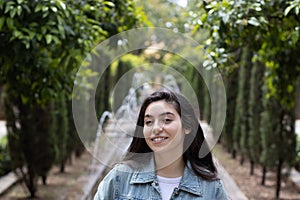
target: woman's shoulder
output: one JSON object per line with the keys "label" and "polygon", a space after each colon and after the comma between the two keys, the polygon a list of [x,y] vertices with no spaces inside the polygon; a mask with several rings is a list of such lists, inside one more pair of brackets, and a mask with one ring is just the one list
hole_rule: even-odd
{"label": "woman's shoulder", "polygon": [[134,171],[134,169],[130,164],[126,163],[118,163],[117,165],[116,163],[112,170],[119,173],[124,173],[122,172],[127,173],[133,173]]}
{"label": "woman's shoulder", "polygon": [[107,175],[108,176],[111,178],[118,176],[125,177],[130,177],[135,171],[135,169],[130,165],[126,163],[118,163],[114,165],[110,170]]}

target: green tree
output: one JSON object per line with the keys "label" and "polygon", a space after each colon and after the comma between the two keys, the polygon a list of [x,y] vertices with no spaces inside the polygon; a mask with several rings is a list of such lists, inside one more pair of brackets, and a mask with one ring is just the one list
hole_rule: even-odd
{"label": "green tree", "polygon": [[16,101],[16,96],[7,95],[7,91],[11,89],[9,87],[5,87],[5,97],[4,99],[5,111],[7,122],[10,155],[12,159],[13,169],[16,169],[17,174],[20,175],[31,194],[36,192],[37,180],[38,176],[42,176],[44,185],[46,182],[47,175],[53,164],[56,158],[55,145],[55,133],[51,131],[51,127],[53,118],[53,115],[49,114],[50,106],[48,105],[32,107],[22,106],[18,106],[18,114],[14,109],[17,107],[14,105],[23,105]]}
{"label": "green tree", "polygon": [[55,131],[56,139],[56,143],[57,155],[58,153],[56,160],[57,163],[60,167],[60,172],[64,172],[65,170],[65,166],[67,159],[67,146],[66,148],[68,137],[68,126],[69,128],[68,119],[68,108],[66,104],[66,95],[63,91],[57,94],[59,96],[57,101],[56,101],[53,109],[55,113],[55,118],[56,118],[54,123],[56,123],[54,131]]}
{"label": "green tree", "polygon": [[248,108],[249,86],[250,75],[249,70],[250,69],[249,62],[249,57],[251,57],[251,55],[247,47],[246,47],[241,50],[241,57],[239,74],[238,79],[238,88],[236,104],[235,109],[235,113],[233,133],[234,151],[239,151],[241,154],[241,158],[240,163],[243,164],[244,160],[247,155],[248,145],[247,141],[249,128],[248,127],[248,115],[249,117]]}
{"label": "green tree", "polygon": [[235,117],[235,108],[237,99],[238,85],[238,80],[239,68],[237,67],[233,67],[232,69],[225,74],[226,95],[227,101],[226,113],[226,118],[222,136],[224,137],[224,140],[223,145],[225,145],[229,153],[230,152],[234,158],[235,155],[233,133]]}
{"label": "green tree", "polygon": [[[241,77],[242,80],[239,80],[241,84],[242,92],[241,90],[237,91],[242,93],[242,100],[240,99],[242,103],[240,108],[241,110],[240,117],[242,118],[241,123],[241,134],[240,143],[242,156],[241,163],[243,163],[245,158],[249,158],[250,160],[250,165],[254,165],[253,164],[253,163],[250,156],[249,145],[249,115],[249,99],[250,87],[251,69],[252,63],[251,65],[252,52],[248,51],[247,47],[246,47],[242,50],[244,55],[246,56],[242,56],[241,61],[242,68],[240,69]],[[238,101],[237,104],[239,103]]]}
{"label": "green tree", "polygon": [[[48,130],[51,123],[47,113],[51,101],[60,99],[57,94],[61,91],[71,93],[74,79],[80,63],[93,46],[114,33],[113,30],[121,31],[135,26],[139,19],[138,13],[134,8],[133,1],[98,1],[94,0],[78,1],[46,0],[38,1],[17,0],[13,1],[0,1],[0,66],[0,81],[5,87],[7,100],[5,112],[7,122],[9,145],[12,159],[17,167],[27,167],[22,176],[33,198],[36,194],[37,188],[36,175],[45,175],[50,168],[50,163],[46,168],[43,164],[50,162],[49,156],[53,156],[54,146],[51,136]],[[110,25],[115,25],[116,29],[109,29]],[[118,20],[113,20],[119,17],[123,16]],[[44,163],[44,159],[49,160]],[[62,143],[61,147],[66,145]]]}
{"label": "green tree", "polygon": [[180,6],[176,3],[172,1],[168,0],[148,0],[150,1],[137,0],[137,5],[142,7],[143,10],[147,16],[147,17],[149,21],[147,24],[149,26],[159,27],[163,27],[167,28],[184,33],[186,33],[190,31],[190,24],[186,22],[186,17],[188,13],[186,9],[186,8]]}
{"label": "green tree", "polygon": [[266,169],[265,165],[261,163],[260,157],[262,150],[262,142],[261,138],[262,134],[259,127],[263,126],[262,125],[261,120],[261,114],[264,110],[263,103],[263,93],[262,89],[264,84],[264,76],[265,68],[260,62],[253,61],[253,66],[251,70],[250,88],[249,101],[249,128],[249,148],[251,160],[253,163],[251,166],[250,174],[253,175],[254,173],[254,164],[262,164],[262,186],[265,182],[265,177]]}
{"label": "green tree", "polygon": [[72,164],[72,156],[74,153],[76,157],[80,157],[84,151],[85,149],[84,145],[81,140],[78,134],[77,133],[73,116],[73,113],[71,112],[72,108],[72,102],[70,98],[68,99],[67,97],[67,105],[68,113],[67,111],[68,127],[66,146],[66,150],[67,154],[66,153],[67,158],[66,159],[70,162],[68,163]]}
{"label": "green tree", "polygon": [[[206,42],[208,50],[211,56],[209,62],[215,65],[226,68],[228,62],[235,61],[237,54],[237,50],[243,46],[247,46],[267,68],[268,75],[266,79],[268,89],[265,97],[274,100],[277,107],[272,109],[282,109],[281,115],[274,115],[274,117],[280,117],[278,130],[284,130],[288,126],[290,131],[282,131],[286,134],[281,145],[274,144],[275,148],[289,147],[295,143],[294,123],[295,91],[295,84],[299,76],[300,69],[299,48],[299,14],[300,4],[298,0],[285,1],[281,0],[275,1],[243,1],[225,0],[223,1],[202,1],[201,7],[201,11],[193,13],[198,16],[198,21],[194,21],[200,26],[210,30],[210,37]],[[281,167],[283,162],[292,164],[295,157],[290,159],[282,159],[280,154],[276,154],[278,160],[277,165]],[[276,196],[279,197],[280,181],[279,181],[281,172],[278,170],[278,178],[276,192]],[[289,155],[294,155],[295,149],[291,148],[286,148],[290,150],[284,152]]]}

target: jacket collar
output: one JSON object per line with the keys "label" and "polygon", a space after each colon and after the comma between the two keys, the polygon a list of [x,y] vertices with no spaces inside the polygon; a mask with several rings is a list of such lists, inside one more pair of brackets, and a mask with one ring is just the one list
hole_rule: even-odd
{"label": "jacket collar", "polygon": [[[178,189],[198,196],[202,196],[202,190],[200,181],[199,177],[195,174],[191,168],[190,163],[190,162],[187,163],[189,164],[185,167],[183,176],[180,182]],[[132,176],[130,182],[130,184],[141,184],[146,183],[157,182],[157,177],[156,177],[154,160],[155,159],[151,158],[150,161],[146,167],[135,171]]]}
{"label": "jacket collar", "polygon": [[184,173],[178,188],[181,190],[191,193],[198,196],[202,196],[202,190],[200,180],[198,176],[194,173],[190,166],[190,164],[188,161],[188,166],[185,167]]}
{"label": "jacket collar", "polygon": [[155,168],[155,164],[153,156],[151,156],[148,161],[144,160],[144,163],[142,163],[140,168],[139,168],[134,171],[130,181],[130,184],[143,183],[154,182],[156,179]]}

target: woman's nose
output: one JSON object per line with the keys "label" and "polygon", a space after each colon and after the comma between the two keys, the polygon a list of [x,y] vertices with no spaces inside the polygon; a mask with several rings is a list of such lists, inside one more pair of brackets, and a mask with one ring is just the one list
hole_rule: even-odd
{"label": "woman's nose", "polygon": [[162,121],[159,120],[155,121],[155,122],[153,126],[153,131],[154,133],[158,133],[162,131],[163,129],[164,123]]}

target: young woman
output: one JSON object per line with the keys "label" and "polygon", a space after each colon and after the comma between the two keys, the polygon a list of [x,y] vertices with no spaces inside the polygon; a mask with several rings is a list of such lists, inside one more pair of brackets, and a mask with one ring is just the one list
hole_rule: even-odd
{"label": "young woman", "polygon": [[194,199],[209,200],[224,200],[228,199],[224,188],[221,181],[217,176],[217,171],[199,122],[191,105],[186,98],[179,94],[176,94],[166,89],[162,89],[151,94],[143,103],[141,107],[133,139],[123,162],[115,166],[105,177],[100,184],[94,200],[129,199],[155,199],[160,200],[179,199],[190,200]]}

